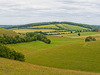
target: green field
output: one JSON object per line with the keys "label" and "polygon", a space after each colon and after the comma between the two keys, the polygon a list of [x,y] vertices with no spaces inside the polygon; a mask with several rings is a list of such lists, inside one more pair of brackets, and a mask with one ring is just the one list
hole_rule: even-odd
{"label": "green field", "polygon": [[75,30],[88,30],[88,28],[84,28],[84,27],[77,26],[66,24],[58,24],[59,27],[60,25],[60,27],[65,29],[74,31]]}
{"label": "green field", "polygon": [[7,59],[1,58],[0,59],[0,75],[98,75],[100,74],[91,73],[83,72],[79,71],[67,70],[62,69],[52,68],[41,66],[31,64],[17,61]]}
{"label": "green field", "polygon": [[100,59],[99,61],[100,55],[100,46],[98,46],[100,43],[100,41],[85,43],[84,40],[80,39],[74,39],[63,37],[52,36],[48,36],[52,41],[53,42],[49,45],[50,44],[46,44],[42,42],[38,41],[26,43],[22,43],[18,44],[7,45],[7,47],[12,48],[19,52],[23,52],[21,53],[25,54],[26,58],[26,62],[33,64],[45,66],[58,68],[67,69],[83,71],[92,72],[96,72],[100,73],[100,63],[99,65]]}
{"label": "green field", "polygon": [[[48,39],[52,40],[51,41],[51,44],[47,44],[41,41],[37,41],[21,43],[13,44],[7,44],[6,46],[19,52],[23,53],[25,56],[26,61],[25,62],[21,62],[7,59],[1,58],[0,59],[0,75],[100,75],[100,74],[93,74],[96,73],[100,73],[100,59],[99,61],[100,55],[100,45],[99,47],[100,41],[100,32],[80,32],[81,36],[76,35],[79,33],[61,32],[60,33],[65,33],[67,34],[55,35],[47,35]],[[9,30],[1,28],[0,29],[0,35],[3,35],[5,33],[6,35],[13,36],[19,35],[18,33],[17,35],[18,30],[22,33],[31,32],[37,31],[37,30],[38,29],[18,29],[19,30],[14,29],[13,29],[14,31]],[[96,37],[97,41],[91,42],[85,42],[85,37],[90,36],[90,35]],[[44,29],[39,29],[38,32],[40,30],[44,30],[44,32],[53,31],[53,29],[46,30]],[[48,26],[46,25],[42,25],[43,27]],[[75,27],[72,26],[72,28],[76,29],[75,28]],[[68,25],[65,27],[68,28]],[[69,25],[69,29],[71,29],[70,27]],[[49,24],[48,28],[50,26]],[[63,26],[62,24],[63,28],[65,25]],[[52,24],[51,26],[53,27]],[[58,25],[53,25],[56,26]],[[81,29],[80,27],[79,29]],[[58,33],[60,32],[56,32]],[[17,32],[14,32],[15,31]],[[91,73],[88,73],[89,72]]]}

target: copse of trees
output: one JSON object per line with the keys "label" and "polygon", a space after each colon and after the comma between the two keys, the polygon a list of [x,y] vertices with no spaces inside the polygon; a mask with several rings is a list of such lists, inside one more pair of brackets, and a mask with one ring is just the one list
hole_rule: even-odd
{"label": "copse of trees", "polygon": [[33,38],[34,36],[34,40],[37,40],[42,41],[48,44],[52,43],[51,42],[51,40],[46,37],[43,32],[33,32],[35,33],[31,32],[27,32],[29,33],[26,33],[26,37],[30,37]]}
{"label": "copse of trees", "polygon": [[18,35],[14,37],[9,36],[5,35],[1,36],[0,39],[0,43],[5,44],[14,44],[24,42],[29,42],[36,41],[37,40],[42,41],[48,44],[52,43],[51,42],[50,39],[49,39],[43,34],[47,34],[46,33],[40,32],[29,32],[31,33],[27,33],[23,36],[25,37],[19,37]]}
{"label": "copse of trees", "polygon": [[25,59],[24,55],[20,53],[10,49],[5,46],[0,44],[0,57],[2,57],[15,60],[21,61],[25,61]]}
{"label": "copse of trees", "polygon": [[93,41],[97,41],[96,40],[94,37],[89,36],[87,38],[86,36],[85,42]]}

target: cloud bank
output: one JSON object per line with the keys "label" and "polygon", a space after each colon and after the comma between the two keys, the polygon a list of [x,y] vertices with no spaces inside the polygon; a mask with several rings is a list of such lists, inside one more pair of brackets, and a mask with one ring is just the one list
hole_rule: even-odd
{"label": "cloud bank", "polygon": [[100,1],[98,0],[0,0],[0,24],[21,24],[37,22],[55,21],[68,21],[81,23],[92,24],[100,24],[100,20],[99,22],[100,16]]}

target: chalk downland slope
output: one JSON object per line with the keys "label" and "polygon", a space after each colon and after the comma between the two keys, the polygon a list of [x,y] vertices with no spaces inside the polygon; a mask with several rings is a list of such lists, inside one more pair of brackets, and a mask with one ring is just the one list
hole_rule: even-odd
{"label": "chalk downland slope", "polygon": [[9,36],[14,36],[12,37],[19,35],[20,36],[22,35],[20,35],[14,31],[6,29],[0,27],[0,36],[6,35]]}
{"label": "chalk downland slope", "polygon": [[8,59],[2,58],[0,58],[0,75],[100,75],[100,74],[92,73],[78,71],[68,70],[53,68],[52,68],[41,66],[31,64],[23,62],[16,61]]}

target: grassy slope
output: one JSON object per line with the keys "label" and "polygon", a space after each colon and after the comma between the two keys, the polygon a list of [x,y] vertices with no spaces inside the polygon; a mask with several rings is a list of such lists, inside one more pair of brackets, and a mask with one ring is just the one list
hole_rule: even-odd
{"label": "grassy slope", "polygon": [[4,35],[13,36],[14,36],[18,35],[21,36],[15,32],[11,30],[3,29],[5,28],[0,28],[0,35],[1,37],[4,33]]}
{"label": "grassy slope", "polygon": [[100,45],[99,47],[100,41],[96,41],[98,42],[82,43],[76,44],[72,44],[60,46],[55,47],[42,50],[41,52],[41,50],[34,53],[28,54],[27,55],[27,59],[29,60],[26,60],[27,62],[39,65],[42,65],[52,67],[67,69],[78,70],[84,71],[95,72],[100,72],[100,59],[99,61],[100,55]]}
{"label": "grassy slope", "polygon": [[[79,42],[83,42],[83,40],[78,39],[74,40],[76,39],[70,39],[69,37],[69,39],[65,37],[49,36],[49,38],[51,38],[53,42],[49,45],[39,41],[27,43],[15,44],[11,45],[7,45],[8,47],[13,48],[18,51],[24,53],[26,56],[26,62],[28,62],[34,64],[47,66],[52,67],[68,69],[78,70],[94,72],[100,72],[100,59],[99,61],[100,55],[100,46],[98,46],[100,43],[100,41],[93,42],[87,43],[77,43]],[[67,45],[64,45],[65,44]]]}
{"label": "grassy slope", "polygon": [[41,66],[39,66],[27,63],[17,61],[1,58],[0,59],[0,75],[98,75],[100,74],[90,73],[77,71],[67,70],[60,69],[52,68]]}
{"label": "grassy slope", "polygon": [[82,42],[85,40],[77,39],[73,39],[64,37],[52,36],[48,36],[49,39],[51,39],[51,44],[47,44],[43,42],[40,41],[36,41],[24,43],[12,44],[6,46],[14,49],[17,51],[21,52],[25,54],[27,54],[38,51],[39,50],[47,49],[48,48],[57,46],[62,45],[74,43]]}

